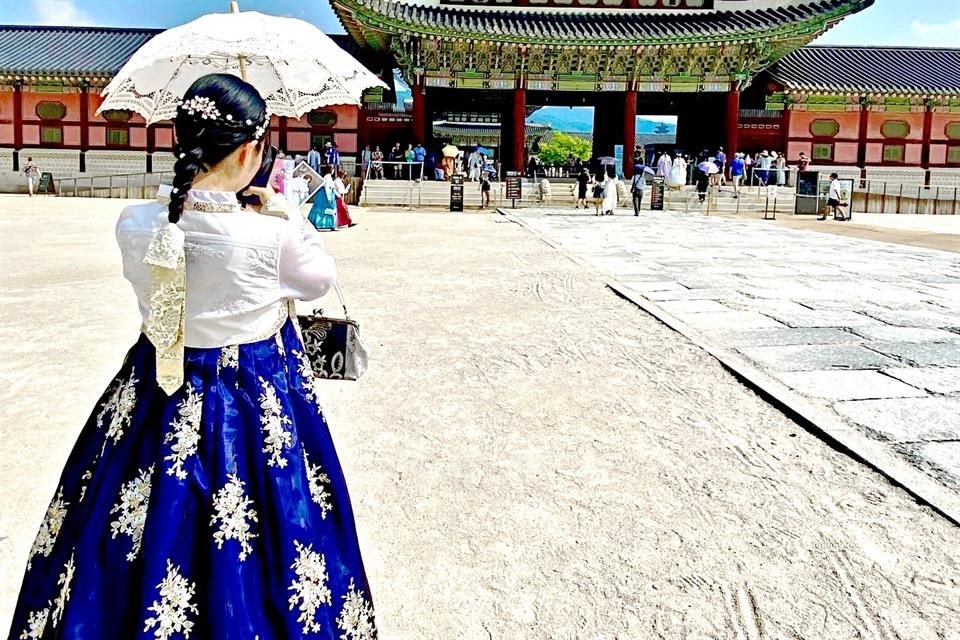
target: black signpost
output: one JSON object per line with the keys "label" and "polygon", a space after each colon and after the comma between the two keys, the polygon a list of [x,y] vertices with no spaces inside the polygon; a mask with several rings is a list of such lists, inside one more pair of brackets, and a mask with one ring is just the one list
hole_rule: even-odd
{"label": "black signpost", "polygon": [[664,176],[657,176],[652,179],[651,191],[650,210],[664,211],[665,183]]}
{"label": "black signpost", "polygon": [[48,172],[42,172],[36,191],[38,193],[49,193],[56,194],[56,188],[54,182],[52,173]]}
{"label": "black signpost", "polygon": [[463,175],[452,175],[450,179],[450,195],[449,210],[452,212],[463,212],[464,208],[464,196]]}
{"label": "black signpost", "polygon": [[512,201],[511,208],[516,208],[516,201],[522,198],[522,177],[516,173],[511,173],[506,178],[506,197]]}

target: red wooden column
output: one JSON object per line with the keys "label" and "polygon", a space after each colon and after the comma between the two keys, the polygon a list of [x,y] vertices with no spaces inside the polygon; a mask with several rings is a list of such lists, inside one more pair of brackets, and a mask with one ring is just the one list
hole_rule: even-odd
{"label": "red wooden column", "polygon": [[14,149],[17,150],[21,149],[23,145],[23,117],[22,110],[23,106],[22,95],[22,82],[17,80],[14,84],[13,119],[14,135]]}
{"label": "red wooden column", "polygon": [[727,94],[726,115],[726,147],[725,152],[729,162],[737,151],[738,143],[739,129],[740,91],[738,86],[734,86]]}
{"label": "red wooden column", "polygon": [[625,92],[624,101],[623,140],[624,150],[623,169],[625,177],[629,178],[633,176],[634,156],[636,140],[637,91],[631,87]]}
{"label": "red wooden column", "polygon": [[513,114],[513,124],[512,139],[513,143],[512,156],[512,166],[513,170],[523,172],[525,165],[525,131],[526,109],[526,88],[522,86],[518,86],[514,91]]}
{"label": "red wooden column", "polygon": [[86,171],[85,154],[89,147],[89,128],[90,124],[89,113],[89,84],[85,81],[81,83],[80,108],[80,142],[79,169],[82,173]]}
{"label": "red wooden column", "polygon": [[868,102],[864,101],[861,106],[858,135],[858,150],[857,159],[858,167],[863,169],[866,164],[869,110],[868,112]]}
{"label": "red wooden column", "polygon": [[923,145],[921,155],[921,166],[925,169],[929,169],[933,119],[933,111],[931,105],[928,103],[925,108],[923,123]]}
{"label": "red wooden column", "polygon": [[417,76],[412,87],[413,113],[412,111],[413,125],[413,135],[415,143],[426,145],[426,122],[425,93],[423,81],[422,77]]}

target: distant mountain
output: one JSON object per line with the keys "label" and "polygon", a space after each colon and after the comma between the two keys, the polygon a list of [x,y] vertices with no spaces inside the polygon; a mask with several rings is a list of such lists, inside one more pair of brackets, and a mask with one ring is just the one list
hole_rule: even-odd
{"label": "distant mountain", "polygon": [[[528,118],[528,124],[550,125],[553,129],[568,133],[591,133],[593,128],[593,108],[545,107],[537,111]],[[638,117],[636,128],[637,133],[648,134],[656,133],[661,134],[676,134],[676,122],[661,122]]]}

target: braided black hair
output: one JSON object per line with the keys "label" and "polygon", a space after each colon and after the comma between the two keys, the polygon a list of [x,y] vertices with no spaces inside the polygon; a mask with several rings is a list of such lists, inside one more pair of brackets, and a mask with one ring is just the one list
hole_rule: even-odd
{"label": "braided black hair", "polygon": [[[173,188],[168,209],[170,223],[177,223],[182,213],[185,200],[194,180],[201,171],[206,171],[221,161],[243,144],[259,138],[261,146],[266,137],[265,130],[269,125],[265,102],[253,86],[237,77],[229,74],[210,74],[197,79],[187,91],[184,98],[188,103],[179,106],[174,120],[177,143],[173,151],[177,158],[174,168]],[[197,99],[204,99],[202,108],[192,108],[189,103]]]}

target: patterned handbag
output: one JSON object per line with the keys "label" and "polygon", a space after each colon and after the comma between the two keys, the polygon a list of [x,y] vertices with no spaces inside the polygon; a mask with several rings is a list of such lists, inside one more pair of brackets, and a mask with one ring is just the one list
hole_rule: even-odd
{"label": "patterned handbag", "polygon": [[334,287],[344,311],[344,319],[323,316],[323,309],[317,309],[310,315],[298,315],[297,319],[303,344],[315,376],[327,379],[358,380],[368,368],[368,349],[360,334],[358,323],[349,317],[342,293],[339,287],[335,283]]}

